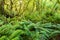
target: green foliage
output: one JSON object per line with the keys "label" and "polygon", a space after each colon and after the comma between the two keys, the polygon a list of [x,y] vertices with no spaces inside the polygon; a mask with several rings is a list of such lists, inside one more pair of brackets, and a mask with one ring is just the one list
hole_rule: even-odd
{"label": "green foliage", "polygon": [[55,39],[54,37],[60,34],[60,1],[58,0],[1,0],[0,3],[0,40],[48,40],[52,38],[54,39],[52,40],[56,40]]}
{"label": "green foliage", "polygon": [[30,21],[23,21],[21,22],[17,22],[14,24],[11,23],[2,25],[0,28],[0,40],[49,40],[50,38],[54,38],[53,37],[58,35],[59,33],[60,35],[60,24],[47,23],[43,24],[42,22],[34,23],[33,23]]}
{"label": "green foliage", "polygon": [[[60,19],[60,5],[59,1],[55,0],[56,1],[50,0],[37,0],[39,1],[35,0],[36,1],[32,0],[25,0],[27,1],[23,0],[19,1],[15,0],[11,1],[10,0],[6,1],[8,0],[5,0],[4,9],[4,10],[7,12],[3,14],[3,17],[1,14],[2,18],[1,19],[5,21],[6,21],[7,18],[7,22],[13,21],[14,19],[14,21],[19,20],[19,21],[24,20],[29,20],[35,23],[41,21],[46,22],[59,23],[60,23],[59,21]],[[9,1],[9,3],[7,2]],[[12,2],[12,3],[11,4],[11,2]],[[12,8],[11,9],[11,7],[12,7]],[[2,19],[3,18],[5,19]]]}

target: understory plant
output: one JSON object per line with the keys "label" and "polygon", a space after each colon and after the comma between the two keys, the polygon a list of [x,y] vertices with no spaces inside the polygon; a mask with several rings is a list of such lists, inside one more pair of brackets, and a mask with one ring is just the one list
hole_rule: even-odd
{"label": "understory plant", "polygon": [[[42,22],[33,23],[30,21],[24,21],[20,22],[16,21],[18,22],[11,22],[8,24],[1,25],[0,30],[0,40],[48,40],[55,37],[56,36],[60,34],[60,24],[47,23],[43,24]],[[53,40],[54,40],[54,39],[53,38]]]}

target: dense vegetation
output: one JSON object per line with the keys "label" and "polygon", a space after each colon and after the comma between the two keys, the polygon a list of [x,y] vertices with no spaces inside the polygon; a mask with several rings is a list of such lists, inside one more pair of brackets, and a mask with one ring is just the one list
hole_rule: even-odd
{"label": "dense vegetation", "polygon": [[0,0],[0,40],[57,40],[56,36],[59,35],[60,35],[60,0]]}
{"label": "dense vegetation", "polygon": [[44,24],[40,22],[36,23],[32,23],[31,21],[24,21],[20,22],[16,21],[18,22],[12,23],[12,22],[8,24],[5,24],[0,27],[0,40],[48,40],[53,37],[53,40],[55,40],[54,37],[59,34],[60,34],[60,24],[58,24],[46,23]]}

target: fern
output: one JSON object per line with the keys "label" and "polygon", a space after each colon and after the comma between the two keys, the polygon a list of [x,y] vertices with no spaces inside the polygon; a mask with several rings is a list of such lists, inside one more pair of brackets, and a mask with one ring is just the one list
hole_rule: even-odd
{"label": "fern", "polygon": [[6,39],[7,40],[49,40],[49,39],[54,37],[55,36],[59,35],[60,33],[60,24],[47,23],[37,22],[39,23],[34,23],[27,21],[23,21],[21,22],[17,22],[17,24],[13,25],[11,23],[7,24],[4,24],[4,25],[0,27],[0,39],[2,40]]}

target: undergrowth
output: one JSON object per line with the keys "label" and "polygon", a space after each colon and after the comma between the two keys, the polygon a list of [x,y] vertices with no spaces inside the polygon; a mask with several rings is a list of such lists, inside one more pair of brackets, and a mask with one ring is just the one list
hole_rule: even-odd
{"label": "undergrowth", "polygon": [[[0,40],[50,40],[52,38],[54,40],[56,40],[54,37],[58,35],[60,35],[60,1],[58,0],[1,0],[0,3]],[[23,21],[24,20],[26,21]]]}
{"label": "undergrowth", "polygon": [[[42,22],[32,23],[31,21],[22,21],[22,22],[19,22],[17,21],[17,22],[11,22],[7,24],[3,24],[3,21],[0,28],[0,40],[49,40],[51,38],[57,35],[60,34],[60,24],[46,23],[44,25]],[[2,24],[3,24],[3,25]]]}

